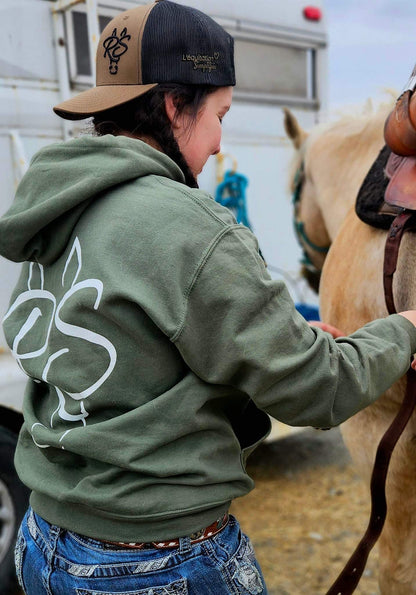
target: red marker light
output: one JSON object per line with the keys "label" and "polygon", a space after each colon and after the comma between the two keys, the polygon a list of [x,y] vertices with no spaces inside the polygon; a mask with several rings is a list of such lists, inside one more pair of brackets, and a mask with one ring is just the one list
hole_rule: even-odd
{"label": "red marker light", "polygon": [[308,6],[303,9],[303,14],[306,19],[316,21],[320,21],[322,17],[322,13],[320,9],[320,8],[312,6]]}

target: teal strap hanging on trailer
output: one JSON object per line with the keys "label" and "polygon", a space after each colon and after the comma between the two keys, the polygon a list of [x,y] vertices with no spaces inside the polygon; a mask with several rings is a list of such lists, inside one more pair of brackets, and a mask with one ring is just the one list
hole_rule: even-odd
{"label": "teal strap hanging on trailer", "polygon": [[225,173],[223,181],[217,186],[215,198],[216,202],[230,209],[236,217],[237,222],[243,224],[251,229],[247,214],[246,197],[246,189],[248,185],[248,177],[231,170]]}
{"label": "teal strap hanging on trailer", "polygon": [[[243,224],[249,228],[252,229],[247,216],[246,199],[246,189],[248,185],[248,177],[230,170],[225,173],[223,181],[217,186],[215,198],[216,202],[230,209],[236,217],[237,222]],[[298,311],[303,315],[306,320],[319,320],[319,310],[316,306],[303,303],[298,303],[294,305]],[[259,250],[260,255],[265,262],[265,260],[260,249]]]}

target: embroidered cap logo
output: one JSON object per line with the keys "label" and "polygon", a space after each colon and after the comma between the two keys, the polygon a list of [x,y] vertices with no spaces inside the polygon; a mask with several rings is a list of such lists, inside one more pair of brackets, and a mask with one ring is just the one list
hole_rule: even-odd
{"label": "embroidered cap logo", "polygon": [[214,55],[188,54],[183,54],[182,61],[193,62],[193,70],[199,70],[211,72],[217,69],[218,64],[217,63],[220,57],[220,52],[214,52]]}
{"label": "embroidered cap logo", "polygon": [[131,36],[127,34],[127,28],[123,29],[119,38],[115,27],[111,36],[104,40],[103,45],[105,49],[104,58],[108,56],[110,61],[109,67],[109,71],[111,75],[116,75],[118,71],[118,63],[122,55],[126,53],[129,48],[125,42],[131,39]]}

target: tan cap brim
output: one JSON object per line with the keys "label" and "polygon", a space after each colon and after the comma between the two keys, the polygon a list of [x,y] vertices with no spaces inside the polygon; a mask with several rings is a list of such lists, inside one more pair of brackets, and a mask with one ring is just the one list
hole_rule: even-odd
{"label": "tan cap brim", "polygon": [[53,109],[56,114],[64,119],[73,120],[77,120],[90,117],[95,114],[117,106],[127,102],[142,95],[157,85],[157,83],[142,85],[103,85],[95,87],[57,105]]}

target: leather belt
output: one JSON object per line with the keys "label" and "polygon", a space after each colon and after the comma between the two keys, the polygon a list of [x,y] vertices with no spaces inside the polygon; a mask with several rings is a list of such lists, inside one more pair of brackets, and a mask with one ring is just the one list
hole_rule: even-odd
{"label": "leather belt", "polygon": [[[176,538],[169,540],[143,543],[139,542],[128,543],[122,542],[116,542],[104,540],[99,540],[103,543],[109,544],[118,547],[143,550],[144,549],[155,549],[176,548],[180,546],[180,538]],[[229,519],[228,512],[225,515],[207,527],[196,532],[188,536],[191,544],[198,543],[212,537],[220,532],[228,525]]]}

